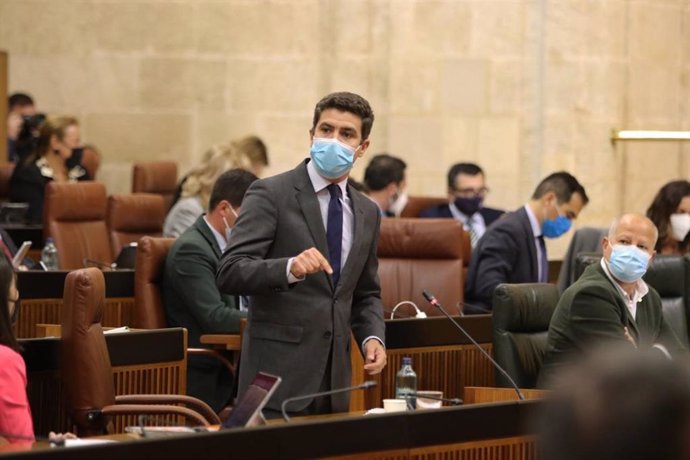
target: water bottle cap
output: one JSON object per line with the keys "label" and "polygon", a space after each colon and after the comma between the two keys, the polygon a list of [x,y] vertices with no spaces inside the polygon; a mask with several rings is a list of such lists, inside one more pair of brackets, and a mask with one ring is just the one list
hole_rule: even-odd
{"label": "water bottle cap", "polygon": [[46,240],[46,244],[53,243],[53,238],[51,237],[47,237]]}
{"label": "water bottle cap", "polygon": [[405,365],[411,365],[412,363],[412,358],[408,356],[406,356],[402,358],[402,364]]}

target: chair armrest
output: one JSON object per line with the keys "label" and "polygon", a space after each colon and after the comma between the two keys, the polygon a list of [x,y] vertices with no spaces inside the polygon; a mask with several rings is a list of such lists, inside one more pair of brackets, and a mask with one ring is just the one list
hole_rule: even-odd
{"label": "chair armrest", "polygon": [[[185,409],[189,410],[201,416],[205,419],[207,424],[219,424],[220,420],[213,410],[205,402],[193,397],[185,395],[161,394],[139,394],[135,395],[120,395],[115,397],[116,405],[124,404],[125,405],[162,405],[183,404]],[[181,407],[179,406],[171,406],[174,407]]]}
{"label": "chair armrest", "polygon": [[212,357],[220,361],[223,365],[227,367],[231,374],[234,375],[235,373],[235,365],[229,360],[224,356],[216,350],[209,349],[203,348],[188,348],[187,351],[188,356],[207,356]]}
{"label": "chair armrest", "polygon": [[222,346],[224,349],[234,351],[241,351],[241,336],[238,334],[204,334],[200,336],[200,341],[202,344]]}
{"label": "chair armrest", "polygon": [[101,411],[103,415],[111,416],[116,415],[139,415],[143,414],[152,415],[177,415],[182,416],[196,426],[208,426],[209,422],[202,415],[195,411],[185,407],[170,405],[148,404],[117,404],[104,407]]}

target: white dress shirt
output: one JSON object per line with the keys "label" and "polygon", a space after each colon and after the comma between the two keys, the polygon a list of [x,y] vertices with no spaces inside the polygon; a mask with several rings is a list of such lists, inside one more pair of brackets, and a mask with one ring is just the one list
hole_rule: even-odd
{"label": "white dress shirt", "polygon": [[542,236],[542,230],[538,220],[528,205],[525,205],[524,207],[528,215],[534,237],[533,242],[535,246],[536,250],[538,266],[538,280],[542,280],[544,271],[548,267],[543,267],[542,260],[542,249],[538,238]]}

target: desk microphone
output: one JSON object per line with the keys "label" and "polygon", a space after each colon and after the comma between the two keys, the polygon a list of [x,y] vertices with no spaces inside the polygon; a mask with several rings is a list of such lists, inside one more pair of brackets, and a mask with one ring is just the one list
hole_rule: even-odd
{"label": "desk microphone", "polygon": [[355,391],[358,390],[367,390],[376,386],[378,382],[371,380],[370,381],[366,381],[359,385],[347,387],[321,392],[309,394],[287,398],[282,402],[281,407],[282,416],[286,422],[290,422],[290,418],[287,414],[286,409],[287,404],[297,401],[336,394]]}
{"label": "desk microphone", "polygon": [[424,298],[432,305],[439,309],[455,326],[458,330],[462,332],[467,339],[482,353],[503,376],[505,376],[512,386],[520,401],[525,399],[517,385],[508,373],[483,349],[470,335],[455,319],[451,317],[434,296],[427,291],[423,291]]}

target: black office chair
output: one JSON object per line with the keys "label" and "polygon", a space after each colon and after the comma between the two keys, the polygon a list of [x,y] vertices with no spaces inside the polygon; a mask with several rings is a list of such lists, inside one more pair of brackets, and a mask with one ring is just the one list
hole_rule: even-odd
{"label": "black office chair", "polygon": [[[690,317],[690,255],[682,256],[667,256],[657,255],[643,279],[658,292],[661,298],[664,317],[667,322],[672,328],[680,341],[687,348],[690,344],[689,332],[690,328],[688,321]],[[599,263],[602,255],[589,254],[579,254],[576,263],[576,268],[578,279],[587,267],[593,263]]]}
{"label": "black office chair", "polygon": [[[520,388],[536,388],[538,375],[545,355],[548,329],[551,317],[559,300],[559,292],[556,285],[543,283],[526,283],[524,284],[501,284],[496,288],[493,298],[493,346],[494,358],[507,372]],[[496,384],[500,387],[507,387],[511,386],[504,376],[496,371]]]}

